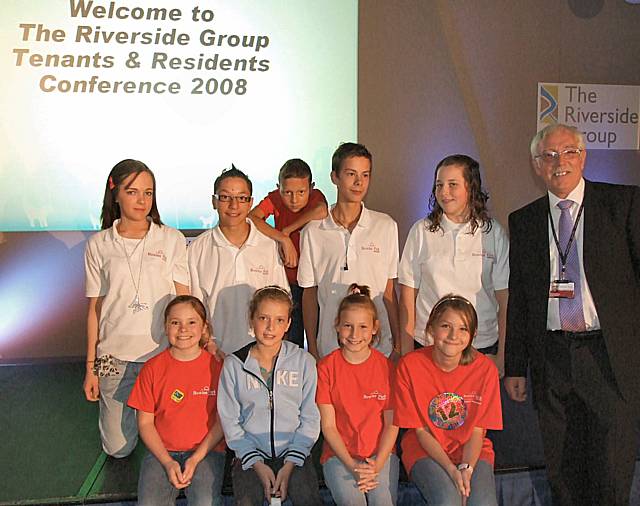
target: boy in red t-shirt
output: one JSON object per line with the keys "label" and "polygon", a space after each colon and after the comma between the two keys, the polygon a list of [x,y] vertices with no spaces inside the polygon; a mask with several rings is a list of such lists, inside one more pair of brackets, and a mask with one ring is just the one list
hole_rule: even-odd
{"label": "boy in red t-shirt", "polygon": [[[297,283],[297,267],[300,250],[300,231],[308,222],[325,218],[328,212],[326,199],[320,190],[314,188],[311,170],[308,164],[300,159],[289,159],[279,171],[279,183],[276,190],[271,191],[249,214],[259,231],[278,242],[290,287],[294,306],[291,324],[288,333],[288,339],[304,348],[304,330],[302,320],[302,290]],[[265,222],[270,215],[274,215],[275,229]]]}

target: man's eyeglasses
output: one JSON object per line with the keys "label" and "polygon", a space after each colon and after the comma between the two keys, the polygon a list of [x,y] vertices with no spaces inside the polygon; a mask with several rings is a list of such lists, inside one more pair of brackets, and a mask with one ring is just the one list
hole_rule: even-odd
{"label": "man's eyeglasses", "polygon": [[533,158],[537,159],[541,159],[544,163],[551,163],[556,161],[563,157],[568,160],[573,160],[578,158],[583,150],[584,149],[578,148],[569,148],[559,152],[555,151],[545,151],[538,155]]}
{"label": "man's eyeglasses", "polygon": [[234,195],[236,196],[225,194],[215,194],[213,195],[219,202],[228,203],[234,200],[239,203],[249,203],[252,197],[245,195]]}

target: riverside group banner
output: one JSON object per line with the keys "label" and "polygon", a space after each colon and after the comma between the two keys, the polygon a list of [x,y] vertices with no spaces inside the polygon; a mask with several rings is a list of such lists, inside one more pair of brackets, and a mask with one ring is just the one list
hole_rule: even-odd
{"label": "riverside group banner", "polygon": [[317,184],[331,199],[335,192],[330,177],[330,156],[340,142],[355,140],[357,132],[357,0],[336,0],[284,2],[280,0],[28,0],[2,0],[0,23],[0,175],[0,231],[51,230],[86,230],[99,228],[100,209],[108,171],[122,158],[142,159],[156,174],[158,202],[162,220],[181,229],[205,228],[216,224],[211,202],[214,178],[233,163],[253,180],[255,203],[276,186],[278,170],[288,158],[302,158],[310,164]]}
{"label": "riverside group banner", "polygon": [[634,150],[639,148],[640,86],[580,84],[554,83],[538,83],[538,104],[537,129],[539,130],[550,124],[562,123],[574,126],[583,132],[588,149],[605,149]]}

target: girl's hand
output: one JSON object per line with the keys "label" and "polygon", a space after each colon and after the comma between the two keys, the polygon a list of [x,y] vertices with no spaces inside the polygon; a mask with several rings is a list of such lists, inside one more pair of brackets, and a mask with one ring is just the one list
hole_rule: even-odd
{"label": "girl's hand", "polygon": [[87,370],[85,376],[83,384],[83,388],[85,395],[86,399],[93,402],[98,401],[99,397],[99,381],[98,377],[94,374],[92,370]]}
{"label": "girl's hand", "polygon": [[290,476],[294,469],[294,464],[291,462],[285,462],[283,466],[279,471],[276,478],[274,488],[274,492],[279,495],[283,503],[286,499],[288,490],[288,484]]}
{"label": "girl's hand", "polygon": [[379,474],[384,466],[384,461],[380,461],[373,457],[369,457],[365,459],[366,463],[372,467],[373,473],[372,479],[366,483],[366,489],[360,489],[366,492],[374,489],[379,483],[378,478]]}
{"label": "girl's hand", "polygon": [[[451,465],[447,471],[455,486],[458,491],[463,497],[467,497],[465,484],[462,475],[461,471],[459,471],[455,465]],[[470,486],[469,489],[470,492]]]}
{"label": "girl's hand", "polygon": [[464,492],[462,493],[463,497],[468,498],[471,492],[471,478],[473,473],[472,468],[467,468],[459,471],[463,480],[463,484]]}
{"label": "girl's hand", "polygon": [[254,464],[253,467],[254,470],[258,476],[263,486],[264,491],[264,495],[267,501],[270,501],[271,495],[275,488],[275,484],[276,480],[273,470],[263,462],[259,461]]}
{"label": "girl's hand", "polygon": [[185,481],[184,476],[179,463],[174,460],[171,460],[163,465],[169,481],[176,489],[180,489],[185,488],[191,483],[190,479],[187,481]]}
{"label": "girl's hand", "polygon": [[378,484],[377,478],[378,472],[375,467],[375,461],[368,459],[363,462],[357,462],[353,470],[353,473],[360,491],[366,492],[375,488]]}
{"label": "girl's hand", "polygon": [[192,454],[185,462],[184,469],[182,473],[183,481],[190,483],[197,467],[201,460],[194,455],[196,454]]}

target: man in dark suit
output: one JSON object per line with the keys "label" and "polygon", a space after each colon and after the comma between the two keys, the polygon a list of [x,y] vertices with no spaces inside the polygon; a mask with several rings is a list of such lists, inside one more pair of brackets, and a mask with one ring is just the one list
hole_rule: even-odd
{"label": "man in dark suit", "polygon": [[525,401],[527,366],[530,367],[533,395],[542,433],[547,471],[555,506],[576,505],[628,506],[637,448],[637,415],[640,402],[640,187],[589,182],[582,178],[587,153],[582,134],[573,127],[558,124],[547,127],[536,134],[531,144],[532,167],[548,188],[547,195],[512,213],[509,218],[510,240],[510,275],[504,384],[509,396],[516,401]]}

